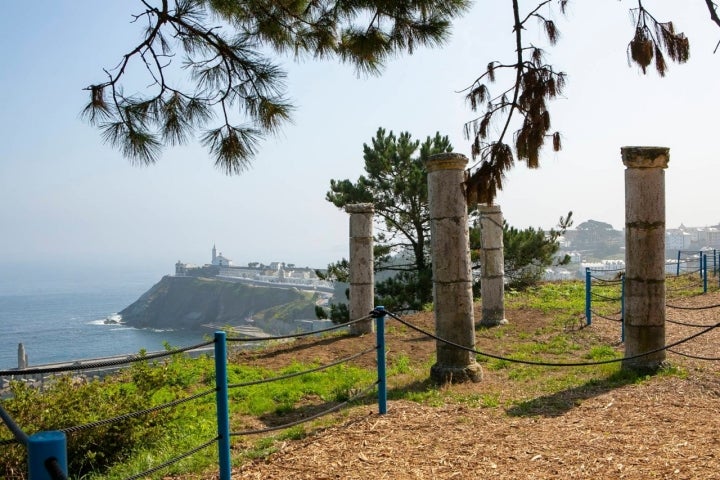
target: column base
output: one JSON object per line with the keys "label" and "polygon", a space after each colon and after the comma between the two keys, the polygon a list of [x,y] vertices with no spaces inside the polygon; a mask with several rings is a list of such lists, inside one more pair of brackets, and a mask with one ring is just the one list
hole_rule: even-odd
{"label": "column base", "polygon": [[503,319],[490,319],[486,320],[486,319],[481,320],[478,324],[478,326],[483,327],[493,327],[510,324],[509,323],[509,321],[505,318],[501,318]]}
{"label": "column base", "polygon": [[483,373],[482,368],[478,363],[473,363],[463,366],[452,366],[436,363],[431,367],[430,376],[431,380],[438,384],[457,383],[463,383],[469,381],[477,383],[483,379]]}
{"label": "column base", "polygon": [[355,323],[350,326],[350,335],[359,336],[361,335],[374,333],[374,323],[373,319],[367,319],[369,320],[362,321]]}
{"label": "column base", "polygon": [[653,375],[664,369],[671,368],[672,365],[667,361],[663,360],[651,361],[642,361],[645,359],[634,359],[636,360],[622,361],[622,369],[626,371],[630,371],[642,376],[649,375]]}

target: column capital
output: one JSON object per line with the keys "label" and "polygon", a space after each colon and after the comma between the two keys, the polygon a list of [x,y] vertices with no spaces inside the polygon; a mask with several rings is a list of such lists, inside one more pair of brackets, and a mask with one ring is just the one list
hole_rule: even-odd
{"label": "column capital", "polygon": [[444,153],[432,155],[429,157],[425,163],[428,172],[431,172],[441,170],[464,170],[468,162],[468,159],[464,154],[452,153]]}
{"label": "column capital", "polygon": [[482,204],[478,204],[478,209],[480,213],[487,214],[502,213],[501,206],[496,204],[488,204],[480,203]]}
{"label": "column capital", "polygon": [[627,168],[667,168],[669,160],[669,148],[665,147],[649,146],[626,146],[621,148],[621,155],[623,163]]}
{"label": "column capital", "polygon": [[357,213],[374,213],[374,204],[370,203],[360,203],[358,204],[349,204],[345,206],[345,211],[350,214]]}

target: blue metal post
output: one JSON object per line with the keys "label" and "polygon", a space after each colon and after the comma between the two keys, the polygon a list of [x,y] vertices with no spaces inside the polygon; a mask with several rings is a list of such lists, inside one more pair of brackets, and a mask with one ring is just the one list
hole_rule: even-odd
{"label": "blue metal post", "polygon": [[[386,414],[387,410],[387,389],[386,366],[385,335],[385,315],[376,316],[376,332],[377,354],[378,382],[378,396],[379,414]],[[375,309],[384,312],[384,306],[379,306]]]}
{"label": "blue metal post", "polygon": [[621,341],[624,342],[625,340],[625,274],[623,274],[621,278]]}
{"label": "blue metal post", "polygon": [[216,331],[214,335],[216,392],[217,425],[218,437],[219,469],[219,476],[220,480],[231,480],[230,437],[228,391],[226,333],[221,331]]}
{"label": "blue metal post", "polygon": [[585,310],[586,318],[586,324],[589,325],[591,324],[591,272],[589,267],[586,267],[585,284],[585,294],[586,306]]}
{"label": "blue metal post", "polygon": [[52,480],[53,478],[48,470],[46,466],[46,461],[54,458],[63,474],[67,477],[67,453],[66,436],[64,432],[60,431],[45,431],[31,435],[28,439],[28,472],[30,480]]}
{"label": "blue metal post", "polygon": [[676,276],[679,276],[680,272],[680,266],[681,250],[678,250],[677,261],[676,272]]}
{"label": "blue metal post", "polygon": [[707,254],[702,253],[701,258],[702,265],[703,287],[703,293],[707,293],[708,283],[707,261]]}

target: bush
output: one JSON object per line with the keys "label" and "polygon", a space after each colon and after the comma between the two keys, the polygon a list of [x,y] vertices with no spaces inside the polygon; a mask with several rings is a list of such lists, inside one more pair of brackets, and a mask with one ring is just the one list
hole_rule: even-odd
{"label": "bush", "polygon": [[[42,431],[60,430],[146,409],[154,397],[173,397],[173,386],[169,387],[168,368],[153,368],[141,361],[115,377],[104,380],[87,381],[82,378],[68,375],[52,379],[43,391],[21,382],[13,382],[10,388],[13,397],[2,401],[2,406],[28,435]],[[67,438],[68,470],[79,477],[92,472],[102,472],[114,463],[125,460],[134,449],[150,444],[161,436],[164,426],[172,416],[172,411],[163,410],[132,418],[128,418],[112,423],[69,432]],[[26,478],[27,451],[22,447],[0,449],[0,477],[10,480]],[[8,433],[4,433],[2,438],[10,438]]]}

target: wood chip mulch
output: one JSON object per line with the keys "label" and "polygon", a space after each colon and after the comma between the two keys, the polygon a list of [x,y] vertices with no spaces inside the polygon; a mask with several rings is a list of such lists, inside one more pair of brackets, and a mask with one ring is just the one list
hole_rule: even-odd
{"label": "wood chip mulch", "polygon": [[[287,441],[272,455],[237,466],[233,472],[233,479],[480,479],[546,479],[569,478],[592,479],[720,479],[720,362],[694,360],[668,353],[668,360],[681,366],[686,375],[656,376],[643,382],[575,397],[571,408],[539,410],[531,413],[505,407],[485,408],[459,403],[435,407],[402,400],[389,402],[387,415],[378,415],[376,406],[359,406],[345,413],[345,419],[336,425],[316,430],[301,440]],[[690,344],[679,346],[677,350],[710,357],[720,357],[720,333],[714,331]],[[668,319],[710,325],[720,322],[720,309],[686,311],[668,309]],[[667,323],[667,343],[697,332],[697,328]],[[677,305],[708,305],[720,302],[720,293],[673,301]],[[408,340],[399,348],[432,350],[435,343]],[[483,382],[461,387],[482,393],[484,382],[493,382],[493,372],[486,372]],[[605,326],[598,322],[600,333],[616,340],[618,325]],[[289,357],[297,358],[304,348],[298,345]],[[307,351],[311,358],[320,358],[325,354]],[[336,351],[343,342],[329,342]],[[534,400],[549,403],[554,396]]]}

